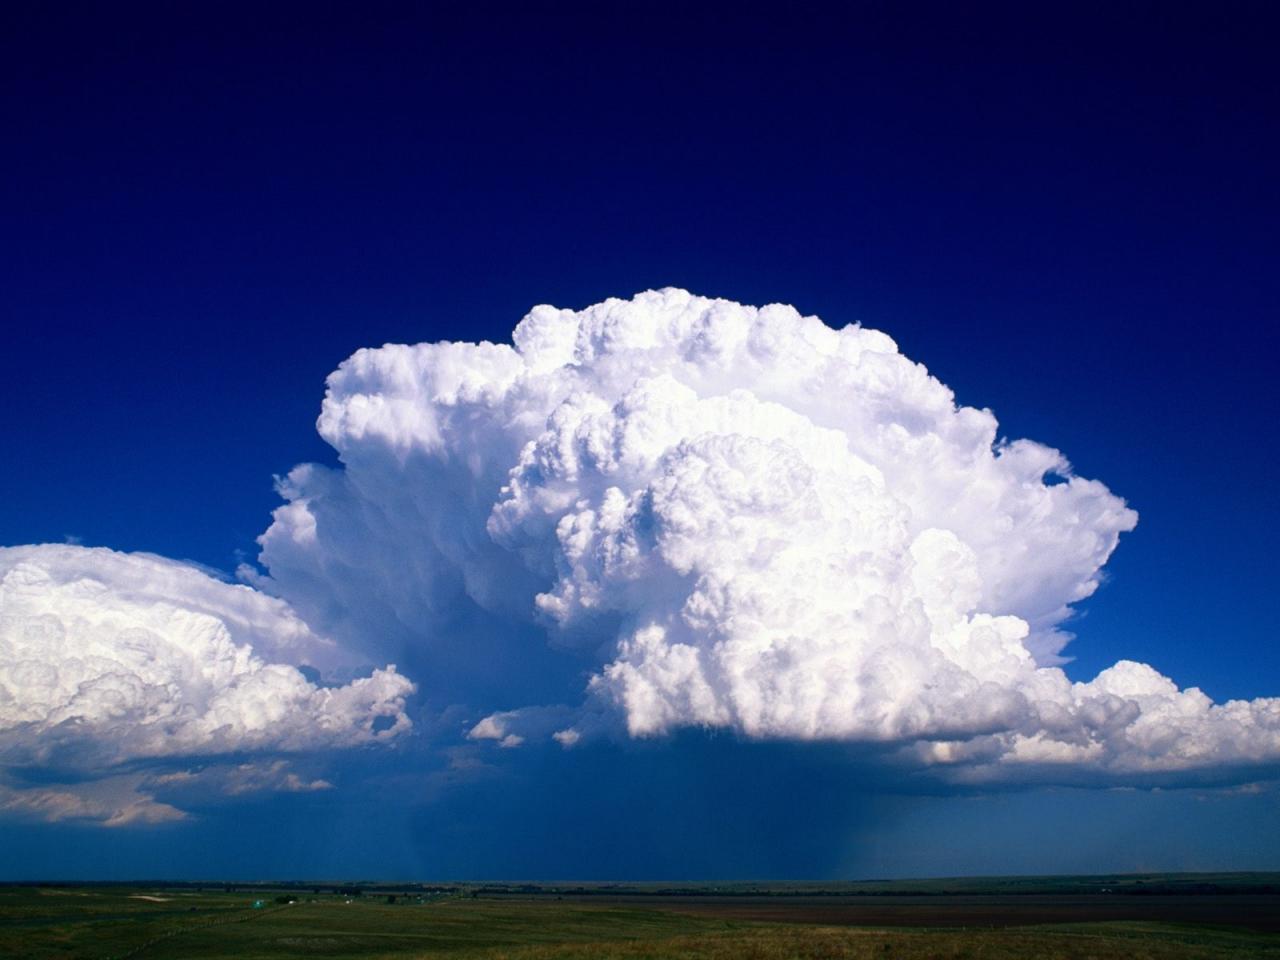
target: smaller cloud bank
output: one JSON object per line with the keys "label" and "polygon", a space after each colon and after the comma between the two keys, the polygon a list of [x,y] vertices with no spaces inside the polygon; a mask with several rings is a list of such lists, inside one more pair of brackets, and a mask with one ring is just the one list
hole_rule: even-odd
{"label": "smaller cloud bank", "polygon": [[[334,644],[311,631],[284,602],[242,585],[224,583],[191,566],[158,557],[65,545],[0,548],[0,761],[12,772],[36,768],[74,780],[105,780],[122,765],[248,754],[293,753],[389,742],[411,727],[404,704],[414,685],[391,665],[341,686],[315,683],[294,665],[335,660]],[[112,823],[174,819],[172,809],[135,798],[113,811],[112,792],[73,786],[25,788],[10,782],[0,795],[0,808],[59,819],[75,816]],[[289,790],[293,782],[275,767],[273,775],[255,780]],[[248,773],[243,772],[223,793],[246,792]]]}
{"label": "smaller cloud bank", "polygon": [[94,823],[110,828],[181,821],[190,818],[186,812],[170,804],[158,801],[149,793],[138,789],[143,777],[127,776],[76,784],[18,789],[0,783],[0,813],[21,820],[55,823],[74,821]]}
{"label": "smaller cloud bank", "polygon": [[0,783],[0,812],[15,819],[53,823],[70,821],[94,823],[108,828],[189,820],[187,809],[218,802],[222,798],[271,793],[314,793],[333,789],[335,785],[324,779],[301,775],[287,759],[277,759],[233,764],[217,763],[190,768],[121,774],[61,784],[14,786]]}

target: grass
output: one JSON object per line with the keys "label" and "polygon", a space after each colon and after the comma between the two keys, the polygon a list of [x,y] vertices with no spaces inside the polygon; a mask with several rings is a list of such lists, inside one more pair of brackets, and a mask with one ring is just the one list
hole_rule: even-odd
{"label": "grass", "polygon": [[[807,960],[953,958],[957,960],[1009,960],[1030,958],[1158,960],[1280,958],[1280,935],[1231,928],[1140,922],[1075,923],[983,929],[884,929],[804,923],[765,922],[652,907],[551,900],[446,899],[433,902],[386,902],[329,895],[303,896],[303,902],[278,906],[265,894],[131,888],[9,888],[0,888],[0,956],[48,960],[202,960],[231,957],[253,960],[312,957],[334,960],[389,960],[399,958],[634,960]],[[267,900],[265,908],[251,909],[254,896]]]}
{"label": "grass", "polygon": [[537,947],[488,954],[504,960],[589,960],[797,960],[934,960],[938,958],[981,960],[1023,960],[1030,957],[1069,960],[1169,960],[1280,957],[1280,948],[1271,937],[1230,932],[1189,934],[1167,925],[1151,925],[1142,930],[1113,930],[1111,924],[1100,924],[1068,933],[1042,928],[1015,928],[981,931],[925,930],[896,930],[770,925],[733,932],[695,937],[679,936],[660,942],[600,943]]}

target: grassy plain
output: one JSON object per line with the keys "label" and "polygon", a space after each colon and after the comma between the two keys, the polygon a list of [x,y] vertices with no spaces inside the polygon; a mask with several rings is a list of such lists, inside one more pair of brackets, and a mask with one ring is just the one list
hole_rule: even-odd
{"label": "grassy plain", "polygon": [[[1280,934],[1267,929],[1280,907],[1280,895],[1245,893],[1199,895],[1199,912],[1188,912],[1185,896],[1128,897],[1138,914],[1165,903],[1162,919],[1113,919],[1090,923],[1092,907],[1117,897],[1089,898],[1031,887],[1028,895],[886,890],[861,895],[796,886],[725,893],[725,888],[691,887],[679,893],[670,889],[596,886],[577,893],[551,888],[460,888],[451,893],[401,892],[393,905],[382,892],[353,897],[310,889],[228,891],[186,887],[92,886],[54,887],[0,886],[0,956],[36,960],[205,960],[230,957],[254,960],[311,957],[351,960],[422,958],[630,960],[805,960],[953,958],[1008,960],[1028,958],[1170,960],[1259,957],[1280,960]],[[1039,924],[1047,902],[1060,922]],[[277,903],[291,894],[299,903]]]}

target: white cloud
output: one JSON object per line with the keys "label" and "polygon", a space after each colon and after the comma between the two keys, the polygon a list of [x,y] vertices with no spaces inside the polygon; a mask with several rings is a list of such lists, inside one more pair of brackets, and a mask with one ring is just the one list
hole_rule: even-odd
{"label": "white cloud", "polygon": [[498,713],[484,718],[473,726],[468,734],[468,739],[479,740],[501,740],[507,736],[505,719]]}
{"label": "white cloud", "polygon": [[62,545],[0,548],[0,758],[9,766],[40,765],[99,774],[123,762],[161,758],[308,750],[389,741],[411,726],[403,707],[414,686],[390,666],[342,686],[317,686],[292,665],[264,660],[262,653],[302,662],[331,653],[332,645],[311,632],[284,603],[243,586],[222,583],[191,567],[157,557]]}
{"label": "white cloud", "polygon": [[[508,711],[501,711],[485,716],[467,732],[467,739],[495,741],[500,747],[511,748],[521,746],[528,739],[545,739],[550,736],[557,736],[556,731],[574,718],[574,712],[565,706],[534,706]],[[577,740],[573,738],[568,745]]]}
{"label": "white cloud", "polygon": [[[456,342],[358,351],[331,376],[318,428],[342,458],[342,470],[300,465],[279,486],[286,500],[261,540],[266,577],[245,575],[291,602],[312,625],[374,651],[388,643],[431,646],[465,630],[462,608],[484,611],[486,631],[501,619],[544,623],[570,674],[592,661],[591,707],[617,710],[634,736],[659,734],[687,725],[728,728],[751,737],[904,742],[925,762],[1016,770],[1058,764],[1124,773],[1280,760],[1280,708],[1274,699],[1214,706],[1197,690],[1180,691],[1149,667],[1121,662],[1088,684],[1072,684],[1057,666],[1072,605],[1092,594],[1120,534],[1133,528],[1137,515],[1100,483],[1075,476],[1060,452],[1031,441],[1002,442],[992,412],[958,405],[949,389],[899,352],[889,336],[852,325],[836,331],[783,305],[754,308],[666,289],[573,311],[538,306],[515,329],[513,346]],[[516,676],[527,654],[519,639],[489,667]],[[503,742],[519,724],[486,719],[470,735]],[[561,726],[556,739],[571,743],[587,728]]]}
{"label": "white cloud", "polygon": [[1280,761],[1280,697],[1214,704],[1199,688],[1178,689],[1173,682],[1145,664],[1122,660],[1087,683],[1068,683],[1057,670],[1040,670],[1025,683],[1031,714],[1019,728],[959,743],[922,743],[915,751],[922,760],[960,766],[955,778],[972,782],[1050,775],[1072,767],[1119,775],[1144,776],[1234,766],[1248,772]]}

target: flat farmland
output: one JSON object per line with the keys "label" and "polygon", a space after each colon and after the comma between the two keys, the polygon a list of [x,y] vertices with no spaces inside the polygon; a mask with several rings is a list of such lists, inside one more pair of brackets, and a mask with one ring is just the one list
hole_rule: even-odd
{"label": "flat farmland", "polygon": [[1252,892],[1155,895],[1015,893],[816,893],[791,887],[729,893],[691,886],[678,891],[649,888],[557,887],[400,889],[393,893],[381,886],[335,889],[303,886],[202,889],[191,885],[79,886],[8,886],[0,887],[0,956],[41,960],[191,960],[323,957],[344,960],[451,957],[526,960],[577,958],[720,960],[805,960],[963,958],[994,960],[1034,957],[1084,959],[1280,958],[1280,894]]}

